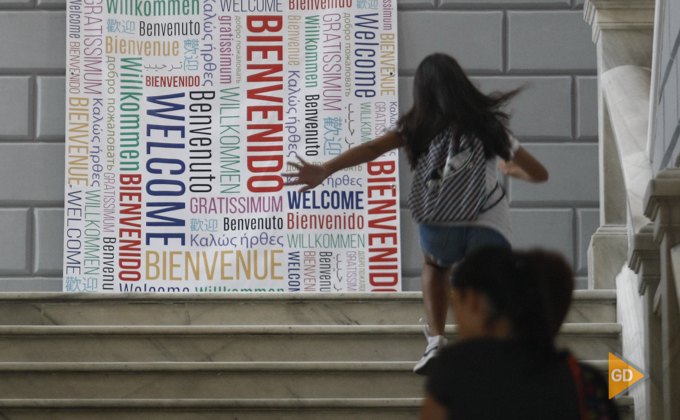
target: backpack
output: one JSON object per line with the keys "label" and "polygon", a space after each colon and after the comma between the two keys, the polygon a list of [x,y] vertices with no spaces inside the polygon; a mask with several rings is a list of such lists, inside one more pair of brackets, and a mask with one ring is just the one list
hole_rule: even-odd
{"label": "backpack", "polygon": [[426,154],[421,156],[416,167],[412,187],[407,201],[416,223],[423,224],[434,222],[463,222],[476,220],[480,213],[494,206],[505,196],[505,190],[498,201],[488,207],[484,207],[490,195],[499,187],[499,183],[488,195],[486,191],[486,159],[482,142],[477,139],[471,140],[463,135],[457,151],[453,139],[453,128],[448,128],[433,139]]}
{"label": "backpack", "polygon": [[612,399],[608,398],[608,387],[607,382],[600,372],[595,368],[587,364],[580,363],[571,355],[567,355],[567,362],[575,382],[580,414],[580,420],[598,419],[599,420],[620,420],[620,414],[618,409]]}

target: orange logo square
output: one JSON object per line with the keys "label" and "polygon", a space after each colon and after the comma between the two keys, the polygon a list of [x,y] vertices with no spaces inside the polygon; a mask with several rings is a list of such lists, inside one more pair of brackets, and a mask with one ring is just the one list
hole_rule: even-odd
{"label": "orange logo square", "polygon": [[608,377],[609,389],[609,397],[610,399],[620,394],[645,376],[639,371],[628,362],[619,357],[613,353],[609,353],[609,373]]}

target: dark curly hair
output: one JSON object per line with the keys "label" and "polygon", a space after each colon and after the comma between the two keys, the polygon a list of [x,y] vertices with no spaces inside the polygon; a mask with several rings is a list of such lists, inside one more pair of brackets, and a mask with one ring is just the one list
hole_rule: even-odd
{"label": "dark curly hair", "polygon": [[497,155],[506,160],[510,158],[510,143],[507,125],[509,118],[508,114],[500,110],[501,106],[518,94],[523,88],[504,93],[496,92],[486,96],[474,86],[456,60],[446,54],[436,53],[426,57],[419,65],[415,75],[413,89],[413,107],[397,121],[397,130],[404,140],[409,162],[412,169],[416,167],[418,160],[427,150],[434,137],[448,127],[454,128],[454,140],[457,145],[463,136],[479,138],[482,142],[487,159]]}
{"label": "dark curly hair", "polygon": [[492,313],[488,320],[491,325],[501,317],[505,317],[511,321],[515,337],[533,357],[537,367],[546,366],[549,362],[558,360],[562,354],[555,350],[554,339],[567,314],[571,302],[574,285],[573,271],[563,257],[556,253],[540,250],[517,252],[504,247],[484,247],[467,256],[456,269],[452,277],[452,286],[464,295],[466,290],[472,289],[484,295],[488,300],[492,308]]}

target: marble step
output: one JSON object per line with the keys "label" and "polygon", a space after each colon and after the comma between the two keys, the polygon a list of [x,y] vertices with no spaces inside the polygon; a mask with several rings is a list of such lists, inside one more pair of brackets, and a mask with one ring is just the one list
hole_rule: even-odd
{"label": "marble step", "polygon": [[413,420],[417,418],[422,402],[421,398],[391,399],[380,398],[376,399],[240,399],[180,399],[168,400],[140,399],[130,400],[108,399],[85,400],[65,399],[0,399],[0,418],[15,420],[206,420],[236,419],[241,420],[383,420]]}
{"label": "marble step", "polygon": [[253,397],[278,399],[295,398],[415,398],[423,396],[425,378],[412,372],[415,362],[201,362],[197,363],[162,362],[158,363],[0,363],[0,395],[9,399],[35,398],[48,399],[66,399],[70,398],[89,399],[111,398],[162,399],[244,399]]}
{"label": "marble step", "polygon": [[[377,399],[260,399],[242,400],[181,399],[169,400],[140,399],[130,400],[108,399],[84,400],[62,399],[0,399],[0,417],[13,420],[212,420],[221,420],[234,418],[240,420],[382,420],[413,420],[417,418],[422,402],[421,398],[398,398],[390,399],[381,398]],[[629,397],[619,397],[615,401],[621,411],[623,420],[633,420],[633,400]]]}
{"label": "marble step", "polygon": [[[91,399],[107,398],[166,399],[185,398],[230,399],[251,398],[255,395],[261,398],[413,398],[423,396],[425,378],[412,373],[414,362],[194,362],[156,362],[152,363],[0,363],[0,395],[7,399],[66,399],[70,398]],[[607,375],[607,360],[588,362]]]}
{"label": "marble step", "polygon": [[[399,293],[346,293],[340,294],[312,293],[278,293],[168,294],[144,294],[0,293],[0,324],[5,325],[416,325],[424,313],[421,292],[403,292]],[[614,290],[579,290],[574,292],[574,300],[566,322],[616,322],[616,294]]]}
{"label": "marble step", "polygon": [[[373,326],[352,325],[310,326],[273,326],[0,326],[0,362],[144,362],[167,361],[195,362],[208,361],[417,361],[427,345],[420,326],[403,325]],[[621,325],[612,323],[564,324],[557,343],[571,350],[578,358],[586,360],[604,360],[609,352],[621,352],[620,338]],[[447,336],[455,338],[456,326],[447,326]]]}

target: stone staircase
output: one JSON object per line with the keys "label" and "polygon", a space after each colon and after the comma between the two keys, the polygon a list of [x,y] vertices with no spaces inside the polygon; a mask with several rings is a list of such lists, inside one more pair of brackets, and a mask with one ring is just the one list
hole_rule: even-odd
{"label": "stone staircase", "polygon": [[[392,294],[279,294],[177,295],[0,294],[0,386],[0,419],[149,419],[180,420],[236,419],[240,420],[307,419],[397,420],[417,418],[425,380],[410,371],[426,345],[418,319],[424,315],[420,292]],[[593,361],[605,371],[608,351],[620,352],[620,327],[616,322],[615,291],[576,291],[574,303],[559,338],[560,345],[570,348],[580,359]],[[625,397],[617,399],[626,419],[632,419],[632,399]],[[455,325],[450,325],[448,335],[455,339]]]}

